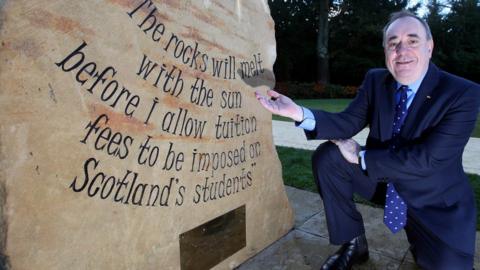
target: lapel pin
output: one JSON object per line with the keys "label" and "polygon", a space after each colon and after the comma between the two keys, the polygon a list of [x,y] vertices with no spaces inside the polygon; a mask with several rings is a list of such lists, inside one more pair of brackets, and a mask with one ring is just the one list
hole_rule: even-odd
{"label": "lapel pin", "polygon": [[431,96],[427,95],[426,97],[427,99],[431,99]]}

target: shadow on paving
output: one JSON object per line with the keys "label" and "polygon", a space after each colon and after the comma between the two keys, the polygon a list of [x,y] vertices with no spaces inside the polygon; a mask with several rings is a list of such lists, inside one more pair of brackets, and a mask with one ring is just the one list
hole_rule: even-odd
{"label": "shadow on paving", "polygon": [[[323,209],[323,204],[319,195],[315,193],[285,186],[288,197],[295,213],[295,227],[286,235],[238,267],[237,270],[260,270],[269,269],[296,270],[319,269],[328,256],[336,251],[338,246],[329,245],[328,234]],[[356,269],[397,269],[406,270],[421,269],[416,266],[408,249],[409,245],[406,236],[403,231],[393,235],[383,224],[383,209],[357,204],[357,207],[363,216],[370,254],[370,260],[363,264],[353,268]],[[475,264],[476,269],[480,269],[479,252],[479,241],[477,232]]]}

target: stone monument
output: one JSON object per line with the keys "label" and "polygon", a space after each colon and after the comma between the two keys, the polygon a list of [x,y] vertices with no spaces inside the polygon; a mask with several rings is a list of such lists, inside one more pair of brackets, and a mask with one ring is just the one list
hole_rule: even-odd
{"label": "stone monument", "polygon": [[255,101],[254,90],[264,91],[275,82],[270,74],[276,55],[273,23],[266,0],[223,1],[219,0],[120,0],[50,1],[2,0],[0,4],[0,202],[0,269],[232,269],[289,231],[293,225],[293,215],[282,184],[280,164],[272,141],[271,116]]}

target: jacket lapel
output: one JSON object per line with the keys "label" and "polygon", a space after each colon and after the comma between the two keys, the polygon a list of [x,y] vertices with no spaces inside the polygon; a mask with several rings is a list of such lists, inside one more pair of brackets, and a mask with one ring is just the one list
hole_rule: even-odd
{"label": "jacket lapel", "polygon": [[383,87],[384,88],[382,92],[385,96],[381,97],[382,104],[380,106],[380,115],[379,115],[381,131],[381,135],[382,141],[387,141],[391,139],[394,116],[395,110],[395,81],[392,76],[388,74],[385,79]]}
{"label": "jacket lapel", "polygon": [[407,138],[414,132],[416,127],[421,119],[421,116],[424,116],[430,107],[431,98],[435,98],[432,93],[438,83],[439,77],[439,71],[437,67],[432,63],[430,63],[427,73],[424,78],[408,110],[408,114],[405,120],[404,125],[400,134],[402,137]]}

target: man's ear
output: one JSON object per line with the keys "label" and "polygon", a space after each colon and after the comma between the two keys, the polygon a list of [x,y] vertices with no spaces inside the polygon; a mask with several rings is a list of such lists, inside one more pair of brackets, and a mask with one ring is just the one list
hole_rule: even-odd
{"label": "man's ear", "polygon": [[433,39],[427,41],[427,46],[429,54],[430,59],[431,58],[434,46],[434,44]]}

